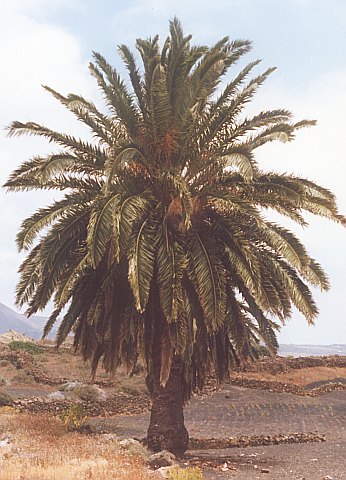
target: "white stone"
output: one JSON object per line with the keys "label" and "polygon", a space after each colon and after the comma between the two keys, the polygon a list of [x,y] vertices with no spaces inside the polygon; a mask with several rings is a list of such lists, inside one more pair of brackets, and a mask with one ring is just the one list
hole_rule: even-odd
{"label": "white stone", "polygon": [[174,455],[170,452],[166,450],[163,450],[159,452],[154,454],[153,454],[149,457],[148,464],[153,468],[157,468],[170,466],[174,464],[176,459]]}
{"label": "white stone", "polygon": [[136,446],[141,446],[141,443],[139,441],[132,438],[127,438],[129,439],[124,439],[119,442],[120,445],[124,448],[128,448],[135,445]]}
{"label": "white stone", "polygon": [[163,479],[167,479],[171,478],[170,473],[170,471],[177,468],[175,465],[170,465],[172,466],[161,467],[156,470],[156,471]]}
{"label": "white stone", "polygon": [[66,397],[65,396],[62,392],[58,391],[54,391],[56,392],[52,392],[47,395],[47,399],[52,400],[65,400]]}
{"label": "white stone", "polygon": [[68,382],[63,385],[62,388],[65,391],[71,391],[75,390],[75,389],[83,386],[84,384],[82,382],[74,381],[70,381],[72,382]]}

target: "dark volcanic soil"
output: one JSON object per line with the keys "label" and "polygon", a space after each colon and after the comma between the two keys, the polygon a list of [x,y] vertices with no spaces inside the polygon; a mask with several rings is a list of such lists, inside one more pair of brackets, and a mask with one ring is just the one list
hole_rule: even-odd
{"label": "dark volcanic soil", "polygon": [[[326,434],[327,442],[315,443],[267,446],[263,447],[234,448],[225,450],[215,450],[188,452],[186,462],[203,466],[205,478],[209,480],[234,478],[238,480],[262,479],[275,480],[322,480],[323,478],[337,480],[346,478],[346,391],[334,391],[318,397],[300,397],[290,394],[240,388],[229,386],[207,398],[194,398],[186,408],[185,413],[186,424],[191,437],[208,438],[213,437],[226,438],[232,436],[260,434],[285,434],[297,432],[316,432]],[[93,419],[91,423],[115,432],[121,437],[144,438],[149,419],[149,413],[105,419]],[[270,472],[261,472],[262,469]]]}
{"label": "dark volcanic soil", "polygon": [[[265,372],[276,375],[275,382],[257,381],[247,384],[250,388],[229,385],[210,396],[193,398],[185,411],[186,424],[191,437],[203,439],[212,437],[222,439],[244,435],[271,435],[315,432],[326,435],[326,442],[276,445],[244,448],[232,448],[225,450],[188,451],[184,462],[188,464],[202,466],[206,480],[234,478],[238,480],[266,479],[271,480],[346,480],[346,390],[337,390],[318,396],[301,396],[305,388],[293,385],[295,392],[300,394],[274,392],[276,386],[287,387],[282,375],[292,370],[314,367],[329,367],[335,369],[335,378],[343,384],[345,379],[338,367],[345,368],[345,357],[319,357],[286,359],[280,358],[262,360],[248,366],[244,371]],[[140,439],[145,436],[149,421],[149,412],[132,415],[118,415],[107,418],[95,417],[89,421],[94,430],[106,430],[114,432],[121,438],[135,437]],[[53,376],[42,374],[42,366],[33,358],[25,354],[18,368],[23,368],[24,372],[34,376],[37,382],[49,383],[45,385],[14,385],[7,387],[8,391],[17,396],[33,396],[44,397],[64,381]],[[123,395],[121,401],[122,411],[130,411]],[[140,409],[148,407],[146,401],[138,397]],[[13,354],[16,365],[23,354]],[[324,379],[308,386],[319,386],[325,383]],[[259,390],[260,383],[265,390]]]}

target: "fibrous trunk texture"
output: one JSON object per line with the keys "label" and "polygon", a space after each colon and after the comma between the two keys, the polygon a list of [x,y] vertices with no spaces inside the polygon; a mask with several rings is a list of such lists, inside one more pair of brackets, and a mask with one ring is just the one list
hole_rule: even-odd
{"label": "fibrous trunk texture", "polygon": [[155,452],[163,450],[167,450],[181,457],[187,448],[188,442],[188,433],[184,424],[183,405],[184,405],[182,389],[182,362],[179,356],[174,355],[170,373],[168,380],[165,386],[160,385],[160,362],[154,362],[157,363],[153,367],[150,389],[152,400],[152,406],[150,422],[147,437],[148,448]]}

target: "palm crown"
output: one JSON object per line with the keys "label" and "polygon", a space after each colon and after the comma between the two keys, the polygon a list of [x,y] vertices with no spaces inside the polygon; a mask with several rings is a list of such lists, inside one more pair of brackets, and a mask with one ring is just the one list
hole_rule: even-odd
{"label": "palm crown", "polygon": [[64,198],[38,211],[24,221],[17,237],[18,248],[29,252],[20,269],[21,276],[17,291],[18,305],[28,304],[29,316],[44,307],[53,296],[56,307],[46,326],[46,335],[63,309],[67,308],[58,332],[58,343],[62,342],[72,329],[75,334],[75,346],[81,349],[85,358],[92,359],[94,371],[100,359],[110,372],[123,361],[131,368],[140,354],[145,358],[149,373],[158,362],[162,386],[167,382],[174,354],[183,358],[186,399],[195,385],[201,386],[211,367],[221,381],[238,356],[254,356],[254,346],[261,338],[271,349],[277,348],[274,317],[282,321],[290,316],[292,304],[311,322],[318,312],[307,284],[327,289],[328,281],[320,265],[312,259],[293,233],[263,217],[264,209],[273,209],[300,224],[306,224],[302,215],[306,211],[345,224],[345,219],[338,214],[335,199],[331,192],[301,177],[261,171],[254,157],[255,150],[269,141],[291,141],[297,129],[313,125],[313,121],[291,122],[291,112],[282,109],[263,111],[249,118],[242,116],[244,108],[274,68],[247,81],[258,60],[249,64],[221,89],[221,81],[230,67],[251,48],[250,42],[221,40],[211,48],[190,45],[191,36],[184,36],[176,18],[170,25],[170,34],[160,51],[157,38],[136,41],[143,64],[143,72],[137,66],[134,56],[125,45],[118,47],[131,81],[128,86],[101,55],[95,53],[90,69],[104,96],[108,109],[107,115],[79,95],[63,96],[50,88],[44,87],[91,129],[93,141],[89,143],[66,134],[58,133],[38,124],[14,122],[9,129],[11,135],[31,134],[41,136],[60,146],[61,150],[45,157],[36,157],[24,163],[13,172],[6,185],[9,190],[55,189],[66,191]]}

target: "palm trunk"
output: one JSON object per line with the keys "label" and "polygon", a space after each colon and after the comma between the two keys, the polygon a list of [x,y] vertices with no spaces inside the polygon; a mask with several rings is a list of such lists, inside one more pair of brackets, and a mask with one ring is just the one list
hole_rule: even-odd
{"label": "palm trunk", "polygon": [[151,380],[150,390],[152,399],[152,406],[150,422],[147,435],[147,441],[149,449],[155,452],[163,450],[167,450],[180,457],[186,451],[188,442],[188,433],[184,424],[182,382],[182,362],[179,356],[174,355],[171,368],[170,375],[165,387],[160,385],[160,361],[154,362]]}

